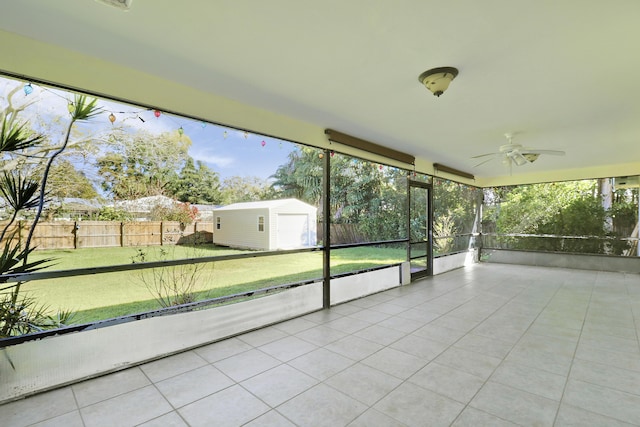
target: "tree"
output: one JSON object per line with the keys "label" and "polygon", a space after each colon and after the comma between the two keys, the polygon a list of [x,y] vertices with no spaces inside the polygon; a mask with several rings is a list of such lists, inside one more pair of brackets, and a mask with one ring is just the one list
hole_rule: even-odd
{"label": "tree", "polygon": [[[27,173],[20,169],[5,170],[0,180],[0,191],[5,203],[12,212],[9,222],[3,226],[0,236],[4,248],[0,257],[0,274],[23,273],[33,272],[44,268],[52,259],[29,262],[29,255],[34,249],[31,244],[35,228],[43,211],[48,179],[54,160],[67,148],[74,125],[78,121],[89,120],[100,112],[96,105],[97,99],[88,99],[82,95],[76,95],[69,111],[71,117],[66,128],[63,138],[59,146],[51,150],[46,150],[48,156],[40,157],[42,162],[41,176],[35,177],[27,167]],[[48,314],[48,306],[39,303],[33,298],[21,292],[22,281],[7,286],[5,278],[5,286],[0,289],[0,338],[35,332],[45,328],[56,328],[69,317],[69,313],[62,313],[57,320]],[[9,108],[2,112],[2,128],[0,132],[0,151],[10,155],[1,157],[10,160],[21,157],[34,159],[38,157],[30,155],[30,151],[40,152],[40,144],[46,139],[40,135],[35,135],[29,131],[27,122],[19,122],[16,111]],[[19,212],[26,209],[36,209],[35,217],[24,241],[14,241],[14,234],[11,230]]]}
{"label": "tree", "polygon": [[605,237],[615,237],[615,232],[610,231],[608,224],[610,210],[603,208],[597,180],[585,180],[527,185],[489,190],[485,190],[485,199],[492,202],[485,211],[483,225],[494,222],[497,234],[524,234],[566,236],[574,236],[578,238],[550,237],[530,237],[525,238],[515,237],[503,237],[502,240],[509,248],[590,253],[610,253],[619,254],[627,246],[613,243]]}
{"label": "tree", "polygon": [[[364,235],[369,240],[388,240],[406,237],[406,171],[383,166],[336,153],[330,159],[331,219],[332,223],[353,224],[359,235]],[[278,197],[293,197],[318,207],[320,218],[324,215],[321,199],[323,192],[323,174],[324,158],[321,150],[308,147],[302,147],[291,152],[287,162],[279,167],[274,175],[273,188]]]}
{"label": "tree", "polygon": [[111,135],[102,154],[96,161],[99,175],[103,178],[102,188],[110,193],[117,199],[133,199],[142,197],[166,194],[178,177],[178,172],[184,165],[191,142],[188,137],[177,132],[167,132],[157,135],[152,135],[141,132],[132,135],[124,132],[118,132]]}
{"label": "tree", "polygon": [[75,198],[92,199],[99,196],[91,181],[68,160],[64,159],[60,159],[60,161],[53,164],[50,172],[48,184],[48,193],[50,197],[59,199],[68,198]]}
{"label": "tree", "polygon": [[209,204],[217,204],[221,202],[220,184],[218,174],[212,170],[201,161],[196,162],[190,157],[188,157],[177,179],[172,183],[171,188],[172,195],[182,202]]}
{"label": "tree", "polygon": [[257,201],[270,199],[274,195],[270,185],[267,181],[254,176],[245,177],[237,176],[233,176],[223,180],[221,187],[221,201],[224,205],[241,202]]}
{"label": "tree", "polygon": [[279,166],[272,177],[274,180],[271,185],[273,190],[282,198],[294,198],[319,207],[322,195],[323,163],[321,156],[322,150],[309,147],[303,147],[293,150],[289,153],[287,163]]}

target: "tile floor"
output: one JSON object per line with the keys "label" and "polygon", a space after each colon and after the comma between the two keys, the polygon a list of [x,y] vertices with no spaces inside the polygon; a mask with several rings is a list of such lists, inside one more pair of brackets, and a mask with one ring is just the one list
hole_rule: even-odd
{"label": "tile floor", "polygon": [[0,425],[7,426],[299,426],[562,426],[617,426],[640,425],[640,275],[490,264],[481,264],[451,272],[156,361],[0,406]]}

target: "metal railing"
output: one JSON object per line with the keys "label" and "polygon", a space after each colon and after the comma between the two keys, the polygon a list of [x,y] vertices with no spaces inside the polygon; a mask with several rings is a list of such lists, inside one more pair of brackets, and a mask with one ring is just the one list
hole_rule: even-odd
{"label": "metal railing", "polygon": [[552,252],[628,256],[640,256],[637,237],[595,236],[555,235],[550,234],[496,233],[481,234],[482,247],[486,249],[497,249]]}

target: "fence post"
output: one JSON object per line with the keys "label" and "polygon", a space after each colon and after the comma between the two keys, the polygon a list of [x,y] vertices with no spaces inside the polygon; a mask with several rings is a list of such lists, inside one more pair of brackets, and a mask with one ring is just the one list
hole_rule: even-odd
{"label": "fence post", "polygon": [[193,226],[193,244],[195,245],[199,243],[198,241],[197,228],[197,221],[194,221]]}
{"label": "fence post", "polygon": [[120,233],[121,247],[124,247],[125,239],[125,227],[124,222],[121,222],[120,225]]}
{"label": "fence post", "polygon": [[79,226],[77,222],[78,221],[74,221],[74,225],[73,232],[74,236],[73,243],[73,248],[76,249],[78,248],[78,234]]}
{"label": "fence post", "polygon": [[162,246],[164,243],[164,232],[163,221],[160,221],[160,245]]}
{"label": "fence post", "polygon": [[22,247],[23,233],[23,220],[19,220],[18,223],[18,243],[19,247]]}

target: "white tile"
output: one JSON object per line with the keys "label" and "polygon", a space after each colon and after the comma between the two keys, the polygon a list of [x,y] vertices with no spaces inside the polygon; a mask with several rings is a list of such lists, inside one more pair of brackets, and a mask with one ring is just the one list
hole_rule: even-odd
{"label": "white tile", "polygon": [[589,334],[582,334],[579,343],[580,347],[586,346],[592,348],[598,348],[606,350],[627,352],[631,352],[635,353],[640,352],[640,348],[637,339],[627,339],[609,335],[597,333],[593,333]]}
{"label": "white tile", "polygon": [[468,406],[487,412],[498,417],[521,425],[552,426],[555,418],[556,413],[559,403],[555,401],[489,381],[481,389]]}
{"label": "white tile", "polygon": [[316,379],[287,365],[281,365],[262,373],[242,382],[241,385],[253,394],[272,407],[275,407],[295,396],[309,389],[318,383]]}
{"label": "white tile", "polygon": [[405,318],[398,316],[393,316],[377,324],[383,327],[397,330],[406,333],[410,333],[424,326],[426,322],[420,320],[410,319]]}
{"label": "white tile", "polygon": [[337,311],[334,311],[330,309],[323,309],[310,314],[304,316],[303,319],[311,321],[319,325],[338,319],[344,316]]}
{"label": "white tile", "polygon": [[175,409],[223,389],[229,387],[235,383],[212,365],[206,365],[202,367],[167,379],[154,384]]}
{"label": "white tile", "polygon": [[501,359],[505,357],[512,348],[510,344],[497,340],[470,333],[463,337],[454,344],[454,347],[456,347],[494,357]]}
{"label": "white tile", "polygon": [[147,377],[138,367],[116,372],[111,374],[81,382],[72,386],[73,391],[79,407],[84,407],[146,386],[152,384]]}
{"label": "white tile", "polygon": [[317,324],[306,319],[302,318],[296,318],[291,320],[280,323],[273,325],[274,328],[282,331],[288,334],[294,334],[310,328],[316,326]]}
{"label": "white tile", "polygon": [[181,408],[178,412],[187,422],[190,427],[209,426],[224,427],[238,426],[248,422],[254,419],[270,410],[268,406],[243,388],[237,385],[235,385]]}
{"label": "white tile", "polygon": [[451,347],[437,357],[434,361],[440,364],[464,371],[473,375],[486,379],[492,374],[495,369],[500,363],[501,359],[469,351],[459,348]]}
{"label": "white tile", "polygon": [[294,336],[287,336],[259,347],[260,350],[270,355],[283,362],[285,362],[309,352],[317,348],[317,346]]}
{"label": "white tile", "polygon": [[370,322],[349,317],[343,317],[324,324],[325,326],[349,334],[351,334],[357,331],[365,328],[372,325]]}
{"label": "white tile", "polygon": [[508,344],[513,345],[517,343],[523,335],[524,329],[514,328],[506,325],[502,323],[496,324],[490,321],[488,321],[481,324],[473,330],[473,334],[482,336],[500,341],[503,341]]}
{"label": "white tile", "polygon": [[631,339],[629,340],[637,339],[637,332],[634,326],[633,321],[626,327],[616,327],[599,324],[589,324],[585,325],[583,329],[583,333],[590,334],[602,334],[609,335],[625,339]]}
{"label": "white tile", "polygon": [[571,366],[572,358],[558,354],[544,351],[522,348],[514,348],[505,359],[505,360],[532,367],[540,370],[549,372],[560,375],[567,376]]}
{"label": "white tile", "polygon": [[601,349],[590,347],[581,347],[579,346],[576,352],[575,359],[586,360],[594,362],[606,364],[624,369],[640,372],[640,353],[631,353]]}
{"label": "white tile", "polygon": [[622,421],[634,424],[640,425],[640,396],[627,393],[573,379],[569,379],[564,395],[563,402],[564,403]]}
{"label": "white tile", "polygon": [[531,393],[554,400],[560,401],[567,378],[565,376],[552,373],[509,361],[504,361],[496,370],[491,377],[491,381],[516,388],[523,391]]}
{"label": "white tile", "polygon": [[519,425],[500,418],[496,416],[468,406],[464,410],[458,417],[452,425],[452,427],[516,427]]}
{"label": "white tile", "polygon": [[318,385],[288,401],[277,408],[280,413],[297,425],[305,426],[324,427],[322,426],[332,427],[346,425],[353,421],[367,409],[367,406],[328,386],[323,384]]}
{"label": "white tile", "polygon": [[408,378],[416,372],[426,365],[427,361],[406,353],[387,347],[372,355],[363,360],[362,363],[403,380]]}
{"label": "white tile", "polygon": [[220,361],[216,362],[214,366],[237,382],[244,380],[281,364],[280,361],[256,349],[254,349]]}
{"label": "white tile", "polygon": [[405,382],[376,404],[374,408],[388,416],[409,426],[449,426],[463,409],[464,405],[448,398],[413,384]]}
{"label": "white tile", "polygon": [[370,408],[351,423],[347,427],[406,427],[406,425],[374,409]]}
{"label": "white tile", "polygon": [[433,362],[426,366],[407,380],[412,383],[460,402],[466,404],[471,400],[484,383],[484,379],[468,373],[442,365]]}
{"label": "white tile", "polygon": [[295,425],[280,414],[276,410],[272,410],[256,418],[252,421],[244,425],[243,427],[296,427]]}
{"label": "white tile", "polygon": [[20,400],[0,405],[0,420],[8,426],[22,426],[50,419],[66,413],[74,411],[78,409],[70,386],[59,389],[43,393]]}
{"label": "white tile", "polygon": [[607,417],[579,408],[563,403],[560,407],[554,426],[557,427],[582,427],[586,426],[595,427],[630,427],[634,425]]}
{"label": "white tile", "polygon": [[466,334],[466,332],[444,327],[431,324],[428,324],[421,328],[420,328],[413,332],[413,334],[422,337],[427,338],[444,343],[450,345],[457,341]]}
{"label": "white tile", "polygon": [[571,371],[571,378],[582,381],[634,394],[640,396],[640,372],[626,370],[610,366],[611,365],[580,360],[574,360]]}
{"label": "white tile", "polygon": [[448,345],[441,342],[411,334],[393,343],[390,347],[397,350],[410,354],[419,358],[426,362],[431,361],[445,350],[447,349]]}
{"label": "white tile", "polygon": [[348,302],[332,306],[330,310],[332,313],[344,316],[346,316],[355,312],[362,310],[362,307],[359,307]]}
{"label": "white tile", "polygon": [[295,336],[311,343],[318,346],[323,346],[347,336],[347,334],[341,331],[325,326],[316,326],[316,327],[305,330],[295,335]]}
{"label": "white tile", "polygon": [[81,417],[79,410],[77,410],[34,424],[31,424],[30,427],[85,427]]}
{"label": "white tile", "polygon": [[353,335],[385,346],[390,344],[407,335],[403,332],[396,330],[377,325],[372,325],[353,334]]}
{"label": "white tile", "polygon": [[526,351],[534,350],[535,351],[543,351],[564,356],[571,359],[575,353],[577,343],[577,339],[565,337],[563,338],[559,338],[535,334],[527,331],[522,337],[515,347],[517,349],[522,349]]}
{"label": "white tile", "polygon": [[288,364],[305,373],[317,379],[322,381],[332,376],[355,363],[353,360],[346,357],[323,348],[320,348],[288,362]]}
{"label": "white tile", "polygon": [[407,308],[390,302],[385,302],[374,306],[370,309],[377,311],[387,314],[392,315],[397,315],[402,312],[407,311]]}
{"label": "white tile", "polygon": [[140,367],[153,383],[203,366],[207,364],[205,360],[192,351],[188,351],[170,356],[145,364]]}
{"label": "white tile", "polygon": [[461,318],[452,315],[448,313],[430,322],[429,324],[437,326],[444,327],[466,333],[478,326],[480,321]]}
{"label": "white tile", "polygon": [[252,346],[236,338],[232,338],[194,349],[195,353],[196,353],[210,363],[213,363],[218,361],[252,349]]}
{"label": "white tile", "polygon": [[172,411],[173,409],[154,386],[148,386],[80,409],[86,427],[108,427],[140,424]]}
{"label": "white tile", "polygon": [[365,309],[348,315],[348,317],[365,321],[371,323],[377,323],[391,316],[388,314],[384,313],[370,309]]}
{"label": "white tile", "polygon": [[385,396],[400,384],[402,380],[360,363],[349,367],[325,381],[326,384],[367,405],[372,405]]}
{"label": "white tile", "polygon": [[436,319],[442,315],[434,312],[427,311],[419,308],[412,308],[404,311],[397,314],[396,317],[404,319],[411,320],[421,323],[423,325],[432,321]]}
{"label": "white tile", "polygon": [[174,411],[139,425],[138,427],[188,427],[187,423],[177,414],[178,413]]}
{"label": "white tile", "polygon": [[288,334],[274,327],[266,327],[247,333],[243,334],[237,337],[237,338],[246,343],[252,346],[257,347],[282,338],[286,337]]}
{"label": "white tile", "polygon": [[384,346],[362,338],[361,338],[350,335],[326,345],[325,348],[331,351],[342,355],[354,360],[361,360],[382,349]]}
{"label": "white tile", "polygon": [[581,332],[580,329],[574,329],[561,326],[557,325],[551,325],[536,321],[529,329],[528,331],[540,335],[549,336],[557,338],[564,338],[577,339],[580,335]]}

